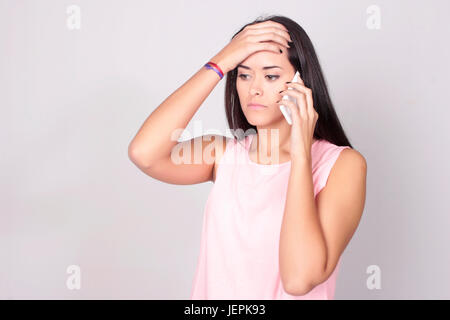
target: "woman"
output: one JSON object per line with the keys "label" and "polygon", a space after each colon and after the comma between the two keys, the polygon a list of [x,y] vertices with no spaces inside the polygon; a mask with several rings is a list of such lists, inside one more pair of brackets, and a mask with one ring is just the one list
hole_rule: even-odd
{"label": "woman", "polygon": [[[129,146],[129,158],[144,172],[155,179],[174,184],[194,184],[209,181],[215,182],[205,206],[200,252],[190,299],[333,299],[337,272],[341,255],[357,228],[364,208],[367,165],[364,157],[351,146],[341,126],[329,96],[323,75],[311,41],[303,29],[295,22],[285,16],[271,16],[248,24],[235,34],[230,42],[203,67],[156,108],[146,120]],[[206,135],[177,143],[178,136],[225,73],[227,75],[225,98],[226,116],[234,138],[217,135]],[[280,109],[283,104],[291,111],[292,123],[288,123]],[[289,83],[297,70],[300,74],[299,82]],[[286,95],[292,97],[294,101],[279,100]]]}

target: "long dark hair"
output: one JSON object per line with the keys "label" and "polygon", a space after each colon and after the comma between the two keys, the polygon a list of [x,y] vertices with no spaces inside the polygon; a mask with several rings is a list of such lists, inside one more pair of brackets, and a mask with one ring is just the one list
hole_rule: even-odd
{"label": "long dark hair", "polygon": [[[324,139],[338,146],[348,146],[353,148],[346,136],[338,118],[329,95],[326,83],[317,57],[312,43],[307,34],[301,26],[291,19],[284,16],[277,15],[273,15],[265,18],[259,17],[254,21],[243,26],[232,38],[233,38],[247,26],[262,22],[269,20],[282,24],[286,27],[293,42],[288,50],[288,58],[293,67],[299,71],[306,87],[311,88],[313,96],[314,107],[319,117],[314,132],[314,138],[318,139]],[[242,140],[249,131],[253,133],[257,131],[256,126],[250,124],[242,111],[236,87],[237,67],[226,74],[225,94],[225,105],[227,121],[235,139]]]}

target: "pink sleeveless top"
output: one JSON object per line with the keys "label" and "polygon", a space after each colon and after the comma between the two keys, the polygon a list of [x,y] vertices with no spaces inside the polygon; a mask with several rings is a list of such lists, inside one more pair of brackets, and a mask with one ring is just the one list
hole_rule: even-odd
{"label": "pink sleeveless top", "polygon": [[[259,164],[250,160],[248,153],[253,135],[248,135],[242,141],[232,140],[228,141],[225,151],[218,165],[216,180],[210,192],[205,207],[199,254],[190,299],[196,300],[227,299],[234,300],[247,299],[264,300],[287,299],[293,300],[314,299],[334,299],[335,283],[340,261],[329,278],[306,294],[301,296],[294,296],[285,292],[280,278],[278,248],[291,163],[291,161],[272,165]],[[337,146],[325,140],[318,140],[313,143],[311,151],[314,192],[315,197],[325,185],[331,169],[342,150],[349,146]]]}

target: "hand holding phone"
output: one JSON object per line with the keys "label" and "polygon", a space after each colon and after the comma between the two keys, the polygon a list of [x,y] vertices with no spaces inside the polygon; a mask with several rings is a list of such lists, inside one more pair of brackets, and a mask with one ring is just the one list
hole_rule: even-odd
{"label": "hand holding phone", "polygon": [[[279,106],[281,111],[289,125],[292,125],[291,111],[290,110],[287,106],[283,105],[281,105]],[[282,99],[283,100],[289,100],[295,103],[296,103],[296,99],[295,98],[288,95],[284,95]],[[297,70],[291,82],[298,82],[298,79],[300,75],[298,71]],[[288,90],[295,90],[292,88],[288,88]]]}

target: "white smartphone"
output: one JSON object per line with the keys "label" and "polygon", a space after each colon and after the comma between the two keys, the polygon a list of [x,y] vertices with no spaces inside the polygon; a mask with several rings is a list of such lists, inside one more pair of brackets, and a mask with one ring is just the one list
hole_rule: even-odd
{"label": "white smartphone", "polygon": [[[287,106],[283,105],[281,105],[279,106],[281,111],[289,125],[292,125],[291,111],[290,110]],[[283,100],[289,100],[294,102],[295,103],[296,103],[296,99],[295,98],[288,95],[284,95],[282,99]],[[298,71],[297,70],[291,82],[298,82],[298,79],[300,75]],[[292,88],[288,88],[288,90],[295,90]]]}

